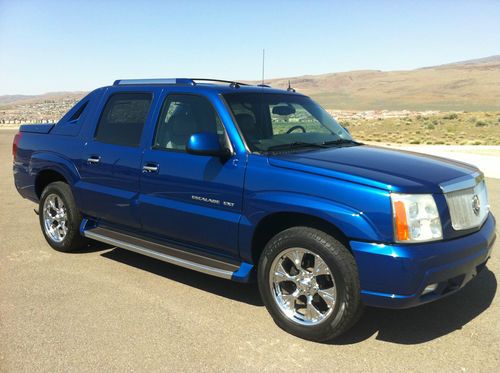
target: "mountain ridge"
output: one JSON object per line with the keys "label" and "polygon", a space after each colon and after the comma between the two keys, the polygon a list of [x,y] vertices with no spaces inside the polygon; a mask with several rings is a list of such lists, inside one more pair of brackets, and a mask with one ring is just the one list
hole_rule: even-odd
{"label": "mountain ridge", "polygon": [[[500,54],[481,58],[448,63],[409,70],[397,70],[389,71],[365,69],[352,71],[269,79],[265,83],[277,88],[286,88],[289,82],[297,91],[310,96],[328,109],[349,110],[403,110],[476,111],[500,111]],[[85,92],[63,92],[51,92],[40,95],[8,95],[0,96],[0,108],[9,107],[19,104],[48,101],[57,101],[63,98],[78,99],[84,96]]]}

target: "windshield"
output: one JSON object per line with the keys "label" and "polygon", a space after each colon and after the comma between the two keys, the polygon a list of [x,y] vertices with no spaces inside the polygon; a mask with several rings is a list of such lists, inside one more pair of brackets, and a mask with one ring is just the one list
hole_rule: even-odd
{"label": "windshield", "polygon": [[299,149],[350,145],[357,145],[348,132],[341,126],[322,108],[307,96],[288,94],[254,93],[231,93],[224,96],[243,135],[250,149],[257,152],[268,152]]}

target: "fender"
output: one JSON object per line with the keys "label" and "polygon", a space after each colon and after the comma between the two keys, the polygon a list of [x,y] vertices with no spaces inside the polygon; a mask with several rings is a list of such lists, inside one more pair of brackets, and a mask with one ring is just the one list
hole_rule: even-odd
{"label": "fender", "polygon": [[80,174],[74,163],[69,158],[57,153],[45,151],[42,151],[33,153],[29,165],[29,173],[33,178],[33,182],[35,182],[37,175],[44,170],[50,170],[55,171],[63,175],[70,185],[73,186],[76,182],[80,180]]}
{"label": "fender", "polygon": [[299,213],[309,215],[323,220],[337,227],[346,237],[365,241],[378,242],[389,239],[365,213],[349,206],[324,198],[304,194],[279,191],[267,191],[253,194],[251,198],[245,199],[250,202],[246,207],[245,212],[240,222],[239,235],[240,254],[245,261],[252,261],[251,245],[256,228],[263,219],[275,213]]}

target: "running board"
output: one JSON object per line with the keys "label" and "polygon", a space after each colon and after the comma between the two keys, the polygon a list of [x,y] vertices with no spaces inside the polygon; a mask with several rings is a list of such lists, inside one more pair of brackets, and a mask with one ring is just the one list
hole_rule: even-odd
{"label": "running board", "polygon": [[96,226],[84,218],[81,225],[81,231],[82,235],[88,238],[144,255],[172,264],[225,279],[229,279],[241,282],[249,282],[252,273],[253,265],[243,262],[238,265],[203,256],[174,247],[132,236],[106,228]]}

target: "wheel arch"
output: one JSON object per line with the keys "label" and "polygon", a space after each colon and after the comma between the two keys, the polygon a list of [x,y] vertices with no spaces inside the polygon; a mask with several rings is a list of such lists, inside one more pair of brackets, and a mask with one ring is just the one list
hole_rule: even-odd
{"label": "wheel arch", "polygon": [[277,212],[268,215],[259,221],[255,229],[252,237],[251,248],[252,263],[257,264],[267,242],[274,236],[280,232],[291,227],[302,226],[318,229],[330,235],[341,242],[350,250],[349,241],[348,237],[334,224],[324,219],[314,215],[300,212]]}
{"label": "wheel arch", "polygon": [[35,179],[35,192],[38,198],[40,198],[43,191],[49,184],[58,181],[60,181],[68,184],[67,180],[62,173],[52,169],[44,169],[38,173]]}
{"label": "wheel arch", "polygon": [[33,155],[30,161],[30,172],[34,179],[34,188],[35,194],[39,199],[45,187],[52,182],[59,181],[65,182],[71,187],[80,177],[78,170],[71,160],[54,153],[39,152]]}

